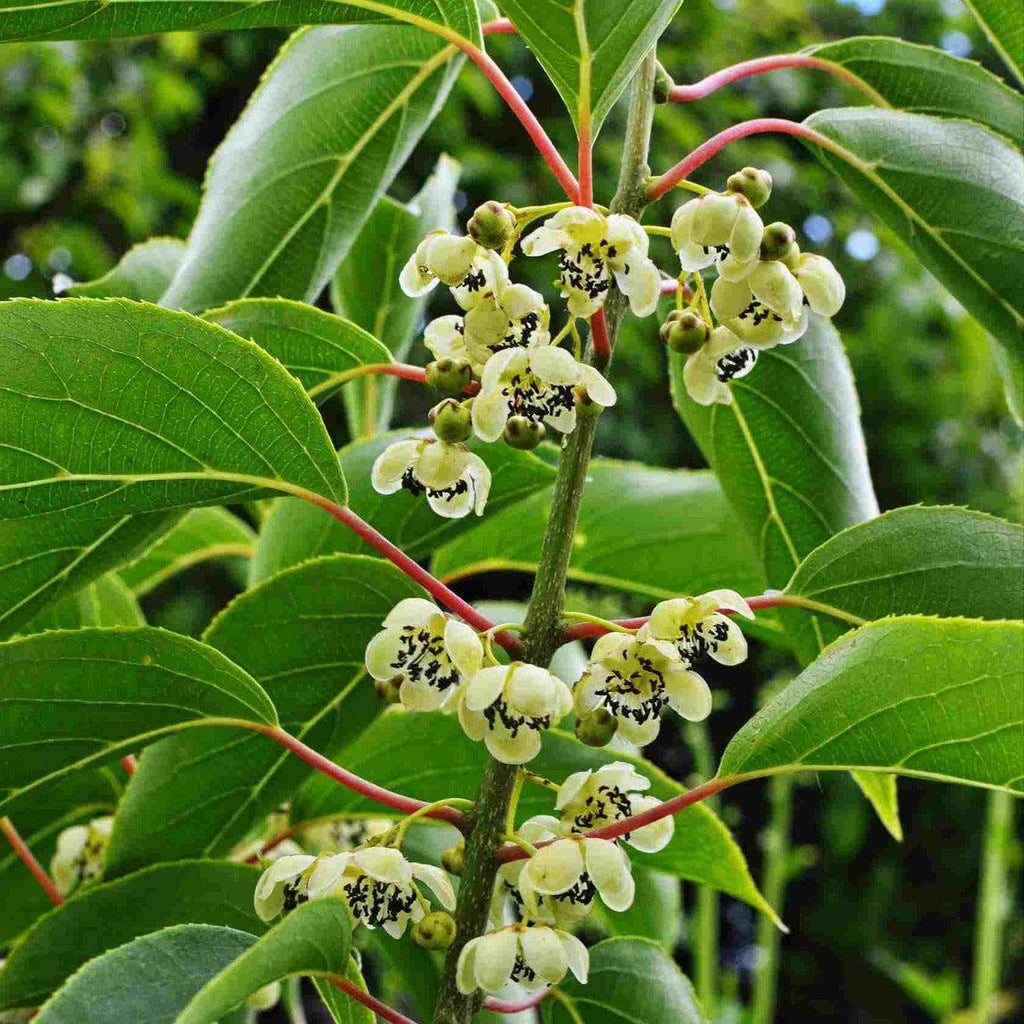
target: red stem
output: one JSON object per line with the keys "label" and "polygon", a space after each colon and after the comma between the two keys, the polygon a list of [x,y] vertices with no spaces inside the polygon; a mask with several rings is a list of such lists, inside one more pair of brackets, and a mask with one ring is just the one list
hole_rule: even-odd
{"label": "red stem", "polygon": [[593,185],[593,158],[590,126],[589,120],[581,124],[579,132],[578,150],[579,204],[592,209],[594,200]]}
{"label": "red stem", "polygon": [[249,864],[257,864],[266,855],[286,840],[291,838],[297,834],[301,829],[302,825],[297,825],[281,832],[265,842],[256,853],[254,853],[245,859],[244,863]]}
{"label": "red stem", "polygon": [[822,138],[817,132],[800,123],[780,118],[760,118],[741,123],[728,128],[709,139],[669,170],[654,180],[648,187],[647,197],[652,202],[658,199],[729,144],[744,137],[764,133],[779,133],[805,138],[819,143]]}
{"label": "red stem", "polygon": [[[783,54],[748,60],[716,72],[695,83],[688,85],[676,85],[668,92],[670,102],[688,102],[701,99],[725,86],[749,77],[784,68],[810,68],[828,72],[866,91],[865,83],[842,66],[807,54]],[[870,90],[873,99],[881,98]]]}
{"label": "red stem", "polygon": [[[716,794],[742,780],[737,777],[714,779],[645,811],[584,834],[586,838],[615,839],[625,834],[679,812]],[[505,863],[527,858],[529,854],[517,844],[509,843],[499,849],[496,854],[498,860]],[[537,845],[544,846],[558,840],[551,840]]]}
{"label": "red stem", "polygon": [[517,30],[510,18],[499,18],[482,24],[482,33],[484,37],[499,34],[515,34]]}
{"label": "red stem", "polygon": [[[679,280],[666,278],[661,281],[660,294],[663,296],[675,294],[679,285]],[[693,291],[689,285],[684,283],[682,288],[684,297],[688,302],[693,296]]]}
{"label": "red stem", "polygon": [[[411,814],[427,806],[427,802],[410,798],[370,782],[330,760],[278,726],[258,726],[257,729],[319,771],[357,793],[377,802],[406,814]],[[464,822],[465,815],[456,808],[444,806],[429,811],[425,816],[450,823],[457,826]]]}
{"label": "red stem", "polygon": [[604,309],[600,308],[590,319],[591,339],[595,360],[599,368],[606,366],[610,359],[612,352],[607,327]]}
{"label": "red stem", "polygon": [[351,998],[365,1006],[380,1018],[390,1024],[416,1024],[416,1022],[369,994],[347,979],[332,976],[328,979],[332,985],[342,991]]}
{"label": "red stem", "polygon": [[486,52],[466,43],[462,48],[493,85],[523,125],[534,144],[570,200],[575,203],[579,201],[579,184],[552,142],[535,116],[504,74],[500,68]]}
{"label": "red stem", "polygon": [[499,1000],[489,997],[484,1000],[481,1008],[495,1013],[508,1014],[522,1012],[536,1007],[550,992],[549,988],[538,990],[522,1001],[515,1002]]}
{"label": "red stem", "polygon": [[52,903],[56,906],[61,905],[64,901],[64,897],[56,887],[46,871],[39,863],[8,817],[0,817],[0,828],[16,853],[45,892]]}
{"label": "red stem", "polygon": [[128,754],[121,758],[121,764],[122,766],[129,776],[135,775],[138,765],[136,757],[132,754]]}
{"label": "red stem", "polygon": [[[307,499],[350,528],[368,544],[390,561],[405,574],[422,586],[434,597],[480,633],[493,628],[494,624],[380,533],[348,507],[340,506],[321,496],[311,494]],[[513,655],[521,653],[521,643],[515,636],[504,630],[494,634],[494,640]]]}

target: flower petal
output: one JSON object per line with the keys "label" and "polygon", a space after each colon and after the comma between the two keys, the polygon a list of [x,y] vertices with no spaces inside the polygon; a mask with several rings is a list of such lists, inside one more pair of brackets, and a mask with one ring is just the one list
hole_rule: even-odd
{"label": "flower petal", "polygon": [[468,684],[465,696],[466,706],[472,711],[481,711],[491,705],[501,695],[511,670],[510,666],[500,665],[483,668],[475,674]]}
{"label": "flower petal", "polygon": [[575,936],[565,931],[558,931],[558,935],[562,941],[566,956],[567,967],[581,984],[586,984],[589,970],[589,953],[586,946]]}
{"label": "flower petal", "polygon": [[371,472],[371,484],[377,492],[383,494],[391,494],[401,489],[403,474],[415,461],[419,447],[424,442],[410,439],[389,445],[375,460]]}
{"label": "flower petal", "polygon": [[533,759],[541,749],[541,737],[538,731],[523,728],[519,730],[514,738],[507,734],[499,732],[488,732],[484,739],[488,750],[495,759],[506,764],[524,764]]}
{"label": "flower petal", "polygon": [[450,879],[446,872],[433,865],[413,862],[411,866],[413,877],[421,881],[429,887],[446,910],[451,911],[455,909],[456,903],[456,895]]}
{"label": "flower petal", "polygon": [[665,674],[666,692],[670,706],[685,719],[692,721],[701,721],[707,718],[712,708],[712,695],[706,681],[698,674],[680,665]]}
{"label": "flower petal", "polygon": [[[509,401],[500,391],[494,390],[488,393],[484,391],[474,399],[471,412],[473,429],[479,438],[488,443],[496,441],[502,434],[509,416]],[[483,372],[487,375],[487,367]]]}
{"label": "flower petal", "polygon": [[556,702],[556,681],[548,670],[529,664],[525,664],[514,668],[510,674],[505,687],[505,696],[510,706],[516,711],[528,717],[542,717],[550,713]]}
{"label": "flower petal", "polygon": [[615,390],[608,380],[594,367],[587,364],[582,364],[579,369],[581,382],[585,388],[588,396],[592,401],[601,406],[607,408],[615,405],[617,398]]}
{"label": "flower petal", "polygon": [[465,995],[473,993],[477,987],[475,971],[475,958],[483,937],[471,939],[461,950],[457,965],[457,974],[456,981],[459,992]]}
{"label": "flower petal", "polygon": [[[803,292],[798,281],[787,267],[779,261],[759,262],[747,279],[750,290],[761,303],[777,313],[785,319],[798,320],[801,314],[803,299]],[[722,318],[727,318],[736,314],[726,312],[718,315]]]}
{"label": "flower petal", "polygon": [[573,800],[586,784],[593,774],[590,769],[570,774],[561,785],[556,800],[555,807],[560,810]]}
{"label": "flower petal", "polygon": [[364,662],[371,677],[376,680],[386,681],[394,677],[399,672],[395,665],[399,658],[401,639],[401,632],[396,629],[384,629],[376,634],[368,644],[364,656]]}
{"label": "flower petal", "polygon": [[528,356],[530,368],[538,378],[549,384],[571,385],[578,382],[580,377],[580,366],[568,351],[556,346],[548,345],[531,349]]}
{"label": "flower petal", "polygon": [[443,615],[437,605],[424,598],[406,598],[398,602],[391,610],[383,621],[383,627],[402,626],[411,626],[416,627],[427,624],[434,616]]}
{"label": "flower petal", "polygon": [[496,992],[508,981],[519,950],[519,940],[517,932],[512,929],[503,929],[484,936],[477,948],[475,959],[475,975],[478,986],[486,992]]}
{"label": "flower petal", "polygon": [[401,886],[409,886],[412,876],[412,868],[400,851],[389,847],[370,847],[357,850],[352,854],[353,864],[359,867],[362,871],[378,880]]}
{"label": "flower petal", "polygon": [[469,678],[476,674],[481,669],[483,657],[483,645],[477,633],[460,620],[449,618],[445,626],[444,637],[446,650],[449,657],[462,675]]}
{"label": "flower petal", "polygon": [[520,935],[520,942],[525,963],[545,981],[551,984],[557,984],[565,975],[567,968],[567,961],[564,945],[553,929],[543,926],[524,929]]}
{"label": "flower petal", "polygon": [[736,317],[745,310],[750,303],[752,296],[750,288],[746,282],[742,280],[737,281],[729,280],[724,277],[719,277],[712,286],[710,298],[711,309],[717,318],[724,319]]}
{"label": "flower petal", "polygon": [[423,272],[419,264],[419,250],[416,251],[404,265],[399,277],[400,288],[408,297],[416,298],[425,295],[437,286],[439,280],[431,274]]}
{"label": "flower petal", "polygon": [[549,226],[552,221],[548,221],[523,238],[520,244],[522,252],[527,256],[531,257],[545,255],[562,247],[565,239],[559,229]]}
{"label": "flower petal", "polygon": [[614,841],[595,839],[584,839],[586,869],[604,902],[612,910],[622,912],[630,907],[635,894],[635,884],[631,874],[628,858]]}
{"label": "flower petal", "polygon": [[755,618],[755,614],[747,602],[738,592],[728,589],[717,589],[708,592],[702,596],[713,601],[715,608],[731,610],[751,620]]}
{"label": "flower petal", "polygon": [[[674,832],[674,816],[668,815],[657,821],[634,830],[624,840],[640,852],[655,853],[665,848],[672,839]],[[653,797],[645,796],[634,796],[631,801],[631,814],[636,815],[660,805],[661,801]]]}
{"label": "flower petal", "polygon": [[542,895],[553,895],[562,893],[573,887],[584,870],[584,860],[580,842],[564,838],[541,848],[530,859],[524,872],[533,888]]}
{"label": "flower petal", "polygon": [[616,282],[621,290],[628,298],[632,312],[639,317],[647,317],[656,310],[660,297],[661,274],[655,264],[640,251],[627,253],[623,270],[613,270]]}
{"label": "flower petal", "polygon": [[708,625],[713,624],[726,633],[725,637],[709,650],[709,654],[713,659],[721,664],[730,666],[739,664],[746,660],[748,648],[746,639],[737,623],[725,616],[715,614],[706,621]]}

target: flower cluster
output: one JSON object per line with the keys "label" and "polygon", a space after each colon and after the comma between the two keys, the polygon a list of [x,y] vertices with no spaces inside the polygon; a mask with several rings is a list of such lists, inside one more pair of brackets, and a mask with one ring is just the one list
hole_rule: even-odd
{"label": "flower cluster", "polygon": [[64,830],[58,835],[56,847],[50,866],[50,872],[56,887],[61,894],[66,896],[73,890],[98,878],[102,874],[104,856],[113,826],[113,817],[105,816],[91,820],[88,824],[75,825]]}
{"label": "flower cluster", "polygon": [[[690,353],[683,374],[687,393],[702,405],[732,402],[729,381],[745,376],[753,369],[760,351],[799,340],[808,328],[808,311],[827,317],[837,314],[845,298],[844,282],[830,261],[818,255],[801,253],[791,226],[779,222],[765,226],[755,207],[763,204],[771,191],[771,179],[766,172],[748,168],[731,177],[726,193],[709,192],[686,203],[675,212],[671,226],[671,239],[685,275],[694,274],[699,282],[694,304],[704,301],[701,317],[693,308],[688,312],[701,326],[666,322],[661,336],[674,350]],[[718,274],[706,302],[700,272],[714,265]],[[712,314],[717,323],[712,329]]]}

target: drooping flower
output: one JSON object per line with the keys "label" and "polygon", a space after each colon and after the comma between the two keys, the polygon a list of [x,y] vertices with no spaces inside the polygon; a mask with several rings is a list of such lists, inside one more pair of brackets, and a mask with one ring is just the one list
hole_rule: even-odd
{"label": "drooping flower", "polygon": [[[642,795],[650,786],[650,781],[638,773],[633,766],[625,762],[613,762],[598,769],[578,772],[568,776],[560,788],[556,804],[561,816],[561,825],[573,833],[584,833],[632,816],[656,806],[661,802],[655,798]],[[674,833],[674,821],[671,815],[626,834],[622,838],[636,849],[650,853],[657,852],[667,845]]]}
{"label": "drooping flower", "polygon": [[561,249],[559,283],[571,314],[578,317],[589,317],[603,306],[613,279],[623,293],[628,297],[631,309],[638,316],[647,316],[654,312],[660,295],[660,273],[648,255],[649,239],[640,224],[631,217],[615,214],[606,217],[597,211],[583,207],[569,207],[558,212],[523,240],[521,246],[526,256],[540,256]]}
{"label": "drooping flower", "polygon": [[581,941],[567,932],[542,925],[515,924],[470,940],[461,951],[457,967],[457,985],[460,992],[467,995],[479,989],[489,993],[497,992],[510,982],[519,984],[528,989],[536,989],[559,983],[570,970],[581,983],[586,983],[589,966],[589,953]]}
{"label": "drooping flower", "polygon": [[400,679],[399,699],[404,706],[415,711],[436,710],[446,703],[458,689],[458,684],[473,677],[480,670],[483,659],[483,646],[477,634],[466,624],[446,614],[430,601],[420,598],[408,598],[399,602],[383,621],[383,628],[369,642],[365,655],[366,668],[374,679],[384,681]]}
{"label": "drooping flower", "polygon": [[455,910],[455,893],[445,872],[432,865],[410,862],[398,850],[387,847],[370,847],[319,858],[311,873],[308,886],[309,898],[314,899],[329,896],[340,896],[344,898],[356,923],[372,929],[381,926],[392,938],[401,938],[409,922],[414,924],[422,919],[430,908],[419,888],[419,883],[426,884],[446,910]]}
{"label": "drooping flower", "polygon": [[457,693],[456,702],[460,724],[470,738],[484,741],[492,756],[506,764],[522,764],[536,756],[541,746],[541,733],[559,721],[572,708],[572,693],[565,684],[546,669],[519,662],[513,664],[483,668]]}
{"label": "drooping flower", "polygon": [[68,895],[73,889],[98,877],[102,872],[104,855],[113,825],[113,817],[105,816],[93,820],[86,824],[72,826],[62,831],[58,836],[56,850],[51,861],[51,873],[56,888],[64,895]]}
{"label": "drooping flower", "polygon": [[742,194],[731,192],[725,194],[709,193],[688,202],[676,210],[671,223],[671,239],[684,271],[695,272],[717,263],[719,274],[725,279],[738,279],[746,276],[757,259],[763,231],[763,222],[751,203]]}
{"label": "drooping flower", "polygon": [[498,440],[511,416],[521,416],[532,422],[544,424],[567,434],[575,429],[577,412],[574,390],[580,387],[590,400],[604,408],[615,404],[615,390],[594,367],[577,362],[568,351],[548,344],[532,349],[512,349],[500,352],[491,358],[483,371],[480,394],[474,399],[472,410],[473,427],[478,437],[487,442]]}
{"label": "drooping flower", "polygon": [[317,852],[345,852],[354,850],[368,841],[389,831],[394,824],[391,819],[368,817],[348,817],[330,820],[311,825],[303,829],[301,835],[303,844]]}
{"label": "drooping flower", "polygon": [[723,607],[749,619],[754,619],[754,613],[744,599],[734,591],[723,589],[711,591],[696,597],[677,598],[662,602],[655,607],[648,621],[638,631],[638,639],[674,646],[683,660],[690,665],[707,656],[724,665],[731,666],[743,662],[747,655],[747,641],[735,621],[717,610]]}
{"label": "drooping flower", "polygon": [[425,494],[430,508],[444,518],[462,518],[473,512],[482,516],[491,484],[491,474],[485,462],[461,444],[452,444],[432,439],[410,439],[389,445],[375,460],[371,473],[371,483],[379,494],[392,494],[404,488],[414,495]]}
{"label": "drooping flower", "polygon": [[683,379],[688,395],[700,405],[729,404],[733,401],[732,391],[727,385],[732,380],[744,377],[753,369],[758,357],[757,349],[744,344],[728,327],[720,326],[714,330],[704,344],[687,358],[683,371]]}
{"label": "drooping flower", "polygon": [[420,297],[435,288],[439,281],[447,285],[459,306],[465,310],[472,308],[486,292],[493,288],[496,275],[504,269],[504,263],[494,254],[469,237],[452,235],[439,229],[427,235],[404,266],[399,279],[403,291],[410,297]]}
{"label": "drooping flower", "polygon": [[654,637],[609,632],[594,644],[589,666],[575,688],[575,703],[578,713],[586,714],[602,707],[619,721],[619,735],[641,747],[653,741],[660,731],[660,714],[667,704],[685,718],[696,721],[706,718],[711,709],[711,694],[706,682],[685,664],[673,644]]}
{"label": "drooping flower", "polygon": [[717,318],[746,344],[755,348],[764,349],[797,341],[807,331],[808,319],[804,312],[804,293],[796,277],[780,260],[757,262],[747,276],[738,280],[729,280],[723,277],[716,280],[711,290],[711,308]]}
{"label": "drooping flower", "polygon": [[828,258],[805,252],[798,258],[793,273],[803,291],[804,297],[813,312],[826,317],[831,317],[838,313],[845,300],[845,284],[842,277]]}
{"label": "drooping flower", "polygon": [[309,855],[298,854],[280,857],[266,868],[257,883],[254,894],[254,909],[262,921],[270,921],[281,913],[289,911],[309,900],[309,876],[318,858]]}

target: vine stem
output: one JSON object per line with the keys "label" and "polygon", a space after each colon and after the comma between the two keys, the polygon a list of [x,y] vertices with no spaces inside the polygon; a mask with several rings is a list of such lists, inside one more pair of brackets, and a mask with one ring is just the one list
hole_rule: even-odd
{"label": "vine stem", "polygon": [[317,770],[357,793],[377,802],[406,814],[421,812],[426,816],[447,822],[459,827],[465,825],[466,815],[450,805],[431,808],[427,802],[414,799],[375,784],[342,767],[293,736],[279,726],[255,726],[256,730],[267,736]]}
{"label": "vine stem", "polygon": [[30,849],[20,835],[9,817],[3,816],[0,820],[0,828],[16,853],[31,873],[54,905],[59,906],[64,902],[64,898],[55,885],[49,875],[39,863]]}
{"label": "vine stem", "polygon": [[130,776],[134,775],[135,771],[137,770],[138,764],[136,757],[130,753],[122,757],[120,762],[126,773]]}
{"label": "vine stem", "polygon": [[875,104],[886,107],[890,105],[882,96],[862,79],[840,64],[811,55],[800,53],[776,55],[744,61],[718,71],[693,84],[685,85],[675,85],[668,91],[668,101],[673,102],[688,102],[702,99],[723,87],[746,78],[785,68],[807,68],[820,70],[829,73],[861,91]]}
{"label": "vine stem", "polygon": [[[397,362],[365,364],[333,374],[307,390],[307,395],[312,399],[344,383],[361,377],[373,375],[388,375],[426,385],[426,371],[423,367]],[[467,395],[475,395],[479,390],[479,384],[472,382],[463,389]]]}
{"label": "vine stem", "polygon": [[369,1009],[381,1019],[391,1024],[416,1024],[416,1022],[363,990],[347,979],[335,976],[329,976],[330,983],[351,998]]}
{"label": "vine stem", "polygon": [[[456,984],[457,963],[464,944],[486,931],[494,883],[500,862],[498,852],[519,768],[491,759],[486,767],[475,804],[472,828],[467,839],[456,914],[456,937],[447,954],[445,970],[434,1019],[435,1024],[469,1024],[482,1001],[479,995],[461,995]],[[547,665],[561,641],[565,584],[598,416],[584,414],[564,443],[558,473],[524,629],[526,640],[523,659],[535,665]],[[618,191],[610,209],[636,217],[646,204],[647,153],[653,109],[654,55],[652,51],[642,62],[633,80]],[[606,302],[610,354],[625,307],[625,298],[613,289]],[[593,337],[590,357],[597,362]],[[521,857],[528,853],[514,845]]]}
{"label": "vine stem", "polygon": [[517,30],[510,18],[499,18],[482,24],[482,33],[484,37],[500,34],[515,34]]}
{"label": "vine stem", "polygon": [[804,138],[833,151],[842,148],[815,130],[797,122],[779,118],[760,118],[740,123],[724,130],[706,141],[668,171],[653,180],[648,186],[647,197],[652,202],[660,198],[673,187],[686,179],[692,172],[700,167],[727,145],[739,139],[758,134],[770,133],[783,134]]}
{"label": "vine stem", "polygon": [[[349,507],[339,505],[320,495],[309,493],[306,499],[351,529],[370,546],[421,586],[437,600],[461,617],[478,632],[484,632],[494,629],[494,624],[364,520]],[[511,654],[516,655],[522,651],[521,641],[507,630],[494,633],[494,639]]]}

